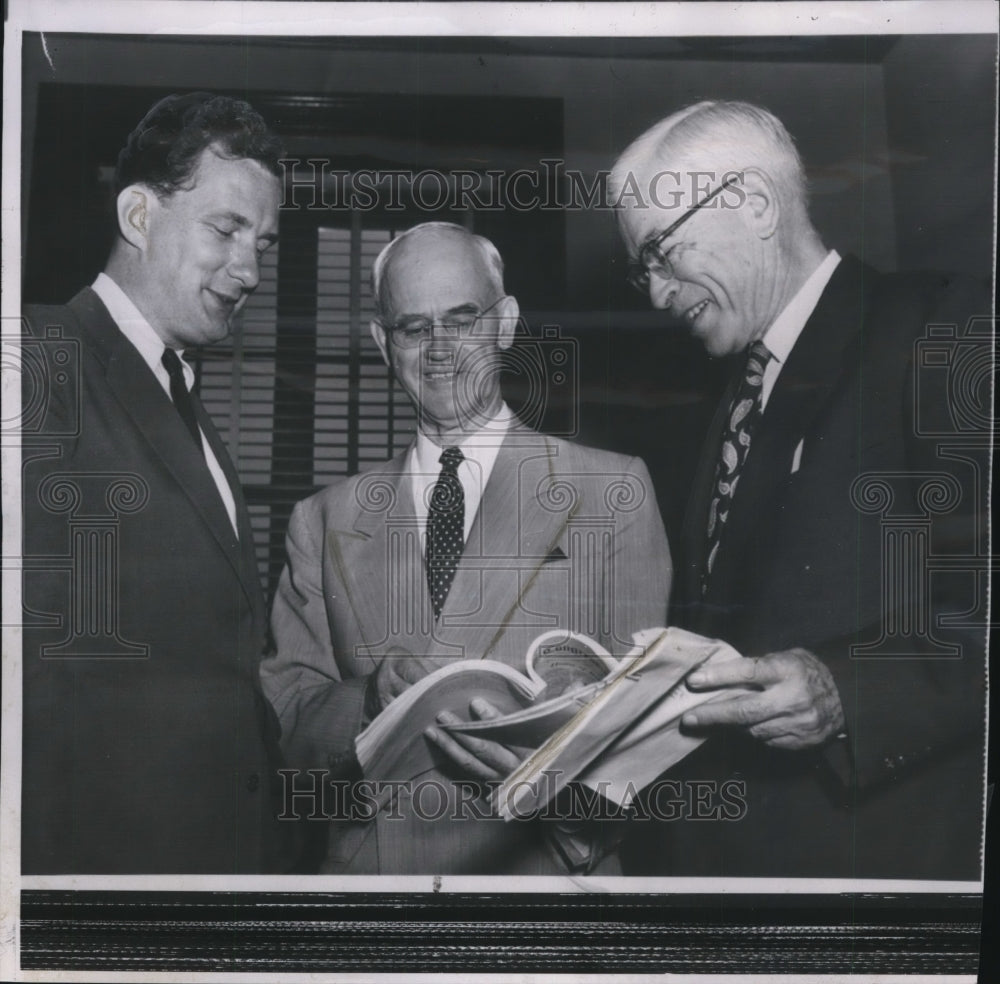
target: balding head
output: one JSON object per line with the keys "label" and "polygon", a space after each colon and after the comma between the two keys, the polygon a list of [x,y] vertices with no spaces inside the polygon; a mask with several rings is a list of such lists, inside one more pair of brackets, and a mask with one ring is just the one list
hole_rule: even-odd
{"label": "balding head", "polygon": [[502,368],[501,351],[512,344],[519,313],[516,300],[503,292],[503,264],[494,244],[456,224],[435,222],[419,225],[396,237],[378,256],[372,269],[372,287],[377,314],[371,325],[372,337],[416,409],[421,430],[436,442],[460,442],[483,427],[501,408],[500,372]]}
{"label": "balding head", "polygon": [[657,174],[666,171],[678,173],[679,190],[689,189],[693,182],[684,180],[686,175],[729,174],[755,169],[768,174],[780,193],[787,211],[798,210],[804,215],[807,207],[806,179],[801,159],[791,137],[779,119],[765,109],[744,102],[704,101],[687,107],[661,120],[631,143],[614,164],[609,181],[612,200],[618,200],[632,175],[641,189],[648,189],[649,183]]}
{"label": "balding head", "polygon": [[473,234],[459,224],[444,222],[428,222],[416,226],[395,237],[377,256],[371,271],[371,288],[377,316],[381,319],[386,314],[388,298],[394,274],[393,267],[400,263],[405,268],[413,266],[418,270],[425,270],[436,276],[444,275],[455,276],[461,272],[488,286],[496,297],[504,294],[503,261],[493,243],[484,237]]}

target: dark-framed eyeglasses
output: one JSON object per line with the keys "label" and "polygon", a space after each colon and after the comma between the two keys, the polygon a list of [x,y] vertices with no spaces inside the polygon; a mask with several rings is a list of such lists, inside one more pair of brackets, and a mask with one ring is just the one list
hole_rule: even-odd
{"label": "dark-framed eyeglasses", "polygon": [[436,320],[425,317],[410,318],[387,326],[381,322],[395,345],[401,348],[415,348],[425,341],[429,341],[433,338],[435,325],[439,326],[442,333],[464,339],[472,336],[479,321],[509,295],[501,296],[481,312],[456,313],[447,315],[445,319]]}
{"label": "dark-framed eyeglasses", "polygon": [[734,174],[708,195],[694,205],[663,231],[645,242],[640,249],[637,259],[629,263],[626,279],[634,288],[644,294],[648,292],[651,272],[665,279],[671,279],[673,275],[673,267],[668,258],[668,252],[661,248],[664,242],[701,209],[705,207],[728,187],[741,178],[741,174]]}

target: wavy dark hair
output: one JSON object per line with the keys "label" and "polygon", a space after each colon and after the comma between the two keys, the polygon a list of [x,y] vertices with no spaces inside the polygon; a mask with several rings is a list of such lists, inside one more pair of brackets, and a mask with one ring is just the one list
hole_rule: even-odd
{"label": "wavy dark hair", "polygon": [[132,183],[146,184],[161,198],[167,197],[188,184],[203,150],[212,145],[227,158],[255,160],[276,176],[283,174],[279,162],[283,152],[281,141],[268,127],[261,116],[245,101],[207,92],[168,95],[153,106],[130,135],[119,156],[115,174],[115,195]]}

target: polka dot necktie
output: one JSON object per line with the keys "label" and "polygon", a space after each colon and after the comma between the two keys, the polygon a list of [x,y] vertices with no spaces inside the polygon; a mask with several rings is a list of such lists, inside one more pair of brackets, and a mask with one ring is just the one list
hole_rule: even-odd
{"label": "polka dot necktie", "polygon": [[464,545],[464,527],[465,511],[464,492],[456,470],[465,458],[458,447],[449,447],[444,450],[439,459],[442,468],[431,497],[428,515],[425,560],[428,583],[435,618],[439,617],[449,592]]}
{"label": "polka dot necktie", "polygon": [[707,526],[708,551],[706,557],[706,564],[701,583],[702,595],[707,591],[708,580],[717,556],[720,542],[740,476],[748,456],[752,433],[761,414],[763,373],[772,355],[759,340],[750,347],[744,374],[731,405],[722,440],[719,460],[716,467],[713,497],[709,507]]}

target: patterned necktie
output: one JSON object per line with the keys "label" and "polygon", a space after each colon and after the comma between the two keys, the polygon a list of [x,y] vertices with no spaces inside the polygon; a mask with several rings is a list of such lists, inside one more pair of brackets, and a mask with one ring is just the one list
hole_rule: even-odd
{"label": "patterned necktie", "polygon": [[432,493],[428,515],[425,560],[427,577],[435,618],[439,617],[453,581],[464,546],[464,527],[465,511],[464,492],[456,470],[465,458],[458,447],[445,448],[439,459],[442,469]]}
{"label": "patterned necktie", "polygon": [[709,577],[717,555],[721,538],[740,476],[748,455],[753,430],[761,414],[763,374],[771,355],[762,342],[757,341],[750,348],[744,373],[731,405],[722,440],[719,460],[716,467],[713,497],[709,509],[707,527],[708,552],[701,584],[702,595],[706,592]]}
{"label": "patterned necktie", "polygon": [[202,440],[193,405],[186,383],[181,362],[175,351],[170,348],[165,348],[161,361],[169,376],[171,399],[195,442],[199,452],[203,453]]}

